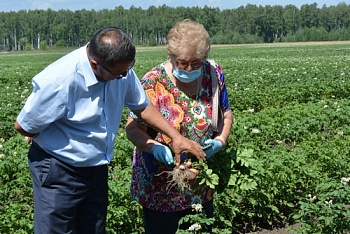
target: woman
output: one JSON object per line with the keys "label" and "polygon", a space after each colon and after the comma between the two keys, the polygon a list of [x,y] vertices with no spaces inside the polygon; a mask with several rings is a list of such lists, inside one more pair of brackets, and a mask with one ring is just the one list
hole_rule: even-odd
{"label": "woman", "polygon": [[[230,109],[222,68],[218,66],[212,67],[207,59],[210,48],[209,35],[202,25],[189,20],[179,22],[169,31],[167,53],[171,59],[155,67],[144,76],[141,82],[150,100],[170,123],[184,136],[197,142],[202,145],[210,145],[205,151],[207,159],[223,149],[227,142],[233,120],[233,115]],[[202,204],[208,218],[213,217],[213,190],[205,186],[193,186],[193,189],[181,192],[175,187],[168,187],[169,179],[166,172],[172,171],[174,167],[170,139],[146,126],[130,112],[126,129],[128,138],[136,145],[133,161],[133,172],[131,186],[131,196],[143,206],[145,229],[146,233],[159,234],[163,233],[168,234],[175,233],[178,228],[179,219],[191,213],[193,204]],[[212,124],[212,78],[217,79],[220,90],[219,104],[223,112],[223,126],[220,132],[214,132]],[[217,76],[211,77],[211,67],[217,71]],[[176,164],[182,163],[181,159],[176,159]],[[207,226],[209,233],[211,228]]]}

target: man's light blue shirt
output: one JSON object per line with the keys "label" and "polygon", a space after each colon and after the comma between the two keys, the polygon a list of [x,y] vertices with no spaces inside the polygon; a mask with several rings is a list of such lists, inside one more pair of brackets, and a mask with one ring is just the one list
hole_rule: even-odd
{"label": "man's light blue shirt", "polygon": [[150,103],[136,75],[131,68],[125,78],[104,82],[98,82],[92,70],[86,52],[86,46],[72,52],[53,63],[33,78],[33,90],[17,119],[22,128],[29,133],[38,133],[34,138],[35,142],[48,153],[65,162],[77,167],[95,166],[109,163],[113,157],[114,142],[121,121],[124,105],[133,110],[139,110],[147,107]]}

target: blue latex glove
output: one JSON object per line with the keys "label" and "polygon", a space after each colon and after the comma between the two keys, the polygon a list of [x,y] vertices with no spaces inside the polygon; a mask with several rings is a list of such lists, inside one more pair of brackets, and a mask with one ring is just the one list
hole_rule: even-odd
{"label": "blue latex glove", "polygon": [[152,145],[152,149],[151,149],[154,156],[158,161],[163,163],[169,165],[173,163],[173,158],[171,150],[166,146],[162,144],[158,143],[156,143],[153,147]]}
{"label": "blue latex glove", "polygon": [[218,152],[223,148],[223,146],[221,142],[213,139],[209,139],[204,142],[206,145],[210,145],[210,147],[205,150],[204,151],[206,155],[206,159],[208,159]]}

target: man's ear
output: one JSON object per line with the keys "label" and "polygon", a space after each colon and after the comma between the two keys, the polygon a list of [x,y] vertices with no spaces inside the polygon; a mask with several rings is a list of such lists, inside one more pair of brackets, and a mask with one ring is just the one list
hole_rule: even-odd
{"label": "man's ear", "polygon": [[98,62],[96,60],[92,59],[89,60],[91,66],[93,70],[97,70]]}

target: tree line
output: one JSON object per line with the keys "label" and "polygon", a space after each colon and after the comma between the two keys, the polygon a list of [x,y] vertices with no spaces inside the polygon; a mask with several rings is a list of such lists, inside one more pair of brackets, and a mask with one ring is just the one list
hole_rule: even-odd
{"label": "tree line", "polygon": [[276,5],[259,6],[250,4],[233,9],[223,9],[208,7],[170,7],[163,5],[158,7],[152,6],[147,9],[132,6],[128,9],[118,5],[115,9],[91,10],[78,10],[74,11],[64,10],[55,11],[51,9],[45,10],[25,10],[6,12],[0,12],[0,50],[18,50],[38,48],[44,49],[48,46],[80,46],[86,43],[95,32],[101,28],[108,26],[117,26],[122,28],[132,37],[135,44],[140,46],[144,45],[151,46],[166,44],[166,37],[169,30],[176,22],[188,18],[203,24],[211,36],[212,44],[270,43],[277,42],[322,41],[350,40],[350,6],[344,2],[334,6],[326,6],[318,7],[317,3],[303,5],[299,8],[292,4],[284,6]]}

